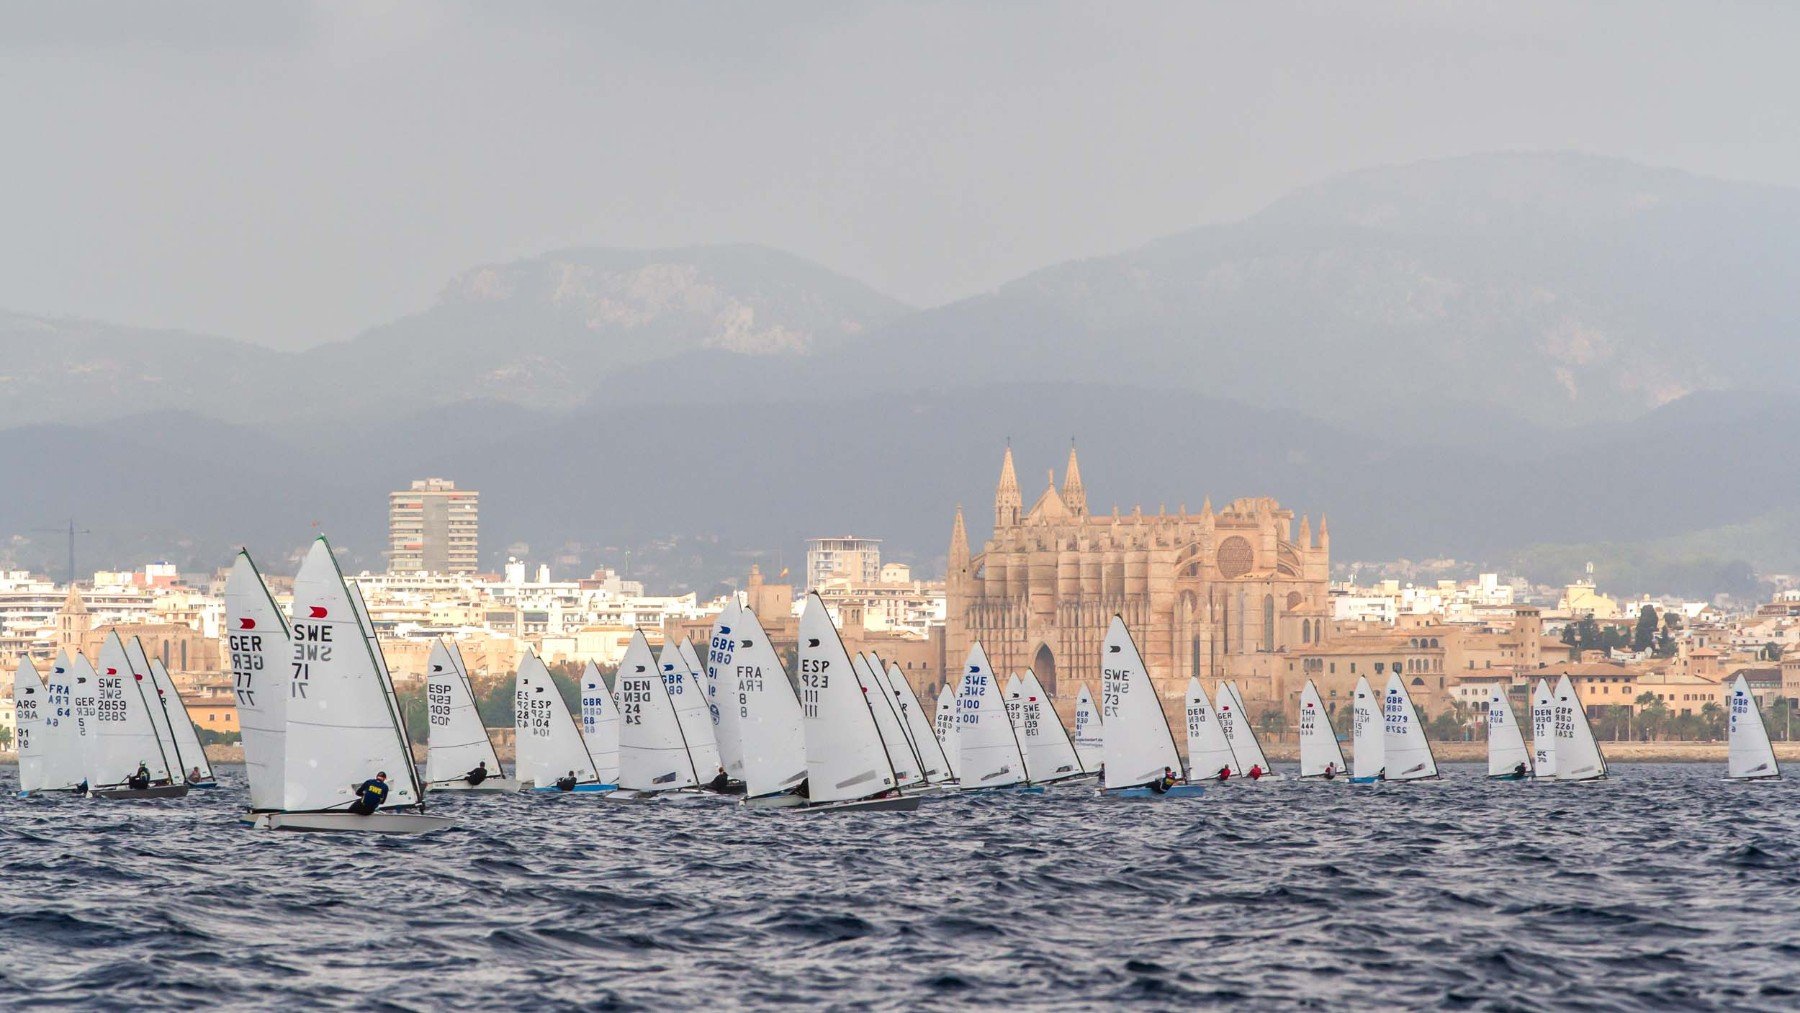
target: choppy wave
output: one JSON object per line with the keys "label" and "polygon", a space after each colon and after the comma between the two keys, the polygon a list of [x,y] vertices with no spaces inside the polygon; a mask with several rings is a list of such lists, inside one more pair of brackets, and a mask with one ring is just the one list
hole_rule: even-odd
{"label": "choppy wave", "polygon": [[1800,996],[1800,947],[1792,933],[1800,898],[1800,792],[1790,782],[1727,784],[1711,766],[1619,765],[1614,781],[1585,785],[1489,783],[1471,766],[1434,785],[1225,784],[1198,801],[1101,802],[1084,789],[932,801],[912,818],[887,814],[829,816],[612,803],[590,796],[450,796],[433,810],[459,817],[456,830],[409,839],[266,834],[239,826],[241,771],[221,770],[226,788],[167,803],[13,799],[10,769],[0,825],[0,995],[78,1006],[154,1006],[631,1007],[827,1004],[905,1010],[978,1004],[1047,1007],[1243,1005],[1328,1008],[1793,1007]]}

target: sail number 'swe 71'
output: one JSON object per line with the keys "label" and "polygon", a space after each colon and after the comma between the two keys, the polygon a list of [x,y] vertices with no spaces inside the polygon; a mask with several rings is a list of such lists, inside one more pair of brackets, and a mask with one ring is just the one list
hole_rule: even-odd
{"label": "sail number 'swe 71'", "polygon": [[333,624],[296,621],[293,627],[293,673],[290,696],[296,699],[305,699],[310,682],[312,662],[331,662],[334,647]]}

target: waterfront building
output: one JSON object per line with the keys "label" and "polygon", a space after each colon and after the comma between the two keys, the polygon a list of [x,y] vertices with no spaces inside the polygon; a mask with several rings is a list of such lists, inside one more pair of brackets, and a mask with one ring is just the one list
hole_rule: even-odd
{"label": "waterfront building", "polygon": [[806,544],[806,585],[809,590],[817,590],[836,578],[863,585],[876,584],[880,579],[880,540],[850,536],[809,539]]}

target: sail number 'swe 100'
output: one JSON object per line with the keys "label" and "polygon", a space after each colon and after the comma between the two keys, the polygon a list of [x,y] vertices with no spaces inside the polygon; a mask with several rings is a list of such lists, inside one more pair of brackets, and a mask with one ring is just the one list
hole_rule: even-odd
{"label": "sail number 'swe 100'", "polygon": [[827,669],[831,663],[826,659],[802,659],[799,668],[799,677],[803,718],[818,718],[820,714],[819,708],[823,692],[828,688],[830,679]]}

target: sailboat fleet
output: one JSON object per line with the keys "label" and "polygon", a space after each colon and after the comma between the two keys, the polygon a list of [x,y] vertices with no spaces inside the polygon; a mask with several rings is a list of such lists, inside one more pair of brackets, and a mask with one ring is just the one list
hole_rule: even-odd
{"label": "sailboat fleet", "polygon": [[[226,633],[250,793],[245,823],[268,830],[412,834],[448,827],[451,820],[425,811],[433,793],[526,791],[630,802],[721,803],[788,812],[915,811],[928,799],[955,793],[1043,794],[1050,786],[1088,785],[1105,798],[1162,799],[1196,798],[1210,784],[1281,781],[1263,749],[1237,686],[1188,680],[1184,702],[1185,762],[1159,694],[1121,617],[1113,617],[1102,645],[1099,696],[1079,685],[1067,728],[1034,670],[1002,676],[975,642],[956,684],[942,686],[929,717],[904,673],[872,653],[848,653],[824,602],[810,594],[801,608],[796,670],[791,679],[754,612],[734,601],[717,617],[703,654],[690,642],[668,642],[655,652],[642,632],[634,633],[611,687],[591,662],[576,681],[574,710],[543,661],[529,652],[518,666],[513,703],[516,761],[509,772],[481,715],[462,654],[450,640],[433,644],[426,681],[426,759],[420,776],[401,708],[359,589],[343,577],[326,539],[313,542],[295,579],[292,615],[283,615],[247,553],[237,556],[226,587]],[[82,792],[102,800],[176,798],[216,783],[194,726],[164,667],[136,641],[109,631],[93,661],[65,650],[46,673],[22,659],[14,678],[21,796]],[[1350,700],[1351,763],[1318,688],[1308,679],[1299,694],[1299,780],[1356,783],[1433,781],[1441,772],[1405,682],[1395,672],[1380,693],[1359,677]],[[1533,684],[1524,722],[1502,688],[1493,688],[1487,705],[1488,777],[1497,780],[1599,781],[1608,767],[1571,681]],[[1771,742],[1746,681],[1730,687],[1728,779],[1753,780],[1780,777]]]}

